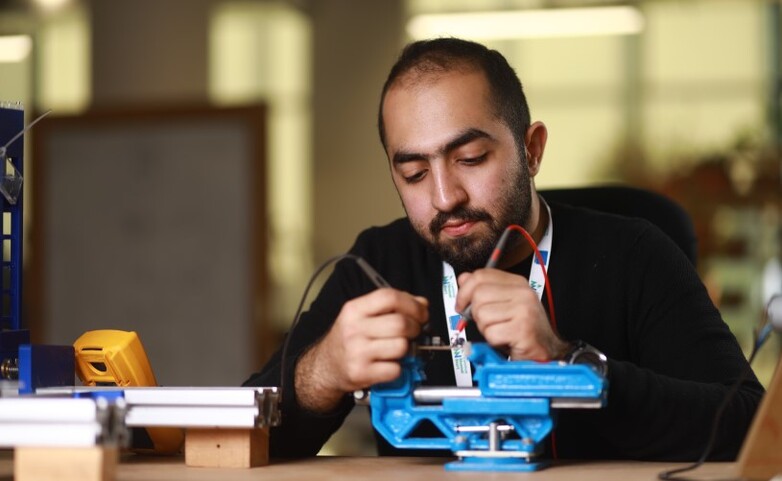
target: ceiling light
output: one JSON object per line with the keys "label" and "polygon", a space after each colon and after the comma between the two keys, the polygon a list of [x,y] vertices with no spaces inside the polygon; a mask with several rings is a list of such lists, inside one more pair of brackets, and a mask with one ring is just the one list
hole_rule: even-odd
{"label": "ceiling light", "polygon": [[53,12],[59,10],[63,8],[70,3],[70,0],[34,0],[34,2],[38,7],[47,12]]}
{"label": "ceiling light", "polygon": [[536,10],[494,11],[470,13],[424,14],[413,17],[407,24],[407,32],[414,39],[420,39],[449,36],[479,40],[487,40],[615,35],[637,34],[643,30],[644,20],[642,13],[636,7],[624,6],[610,7],[570,8]]}
{"label": "ceiling light", "polygon": [[20,62],[28,56],[32,48],[32,41],[30,36],[26,35],[14,35],[12,36],[0,36],[0,63]]}

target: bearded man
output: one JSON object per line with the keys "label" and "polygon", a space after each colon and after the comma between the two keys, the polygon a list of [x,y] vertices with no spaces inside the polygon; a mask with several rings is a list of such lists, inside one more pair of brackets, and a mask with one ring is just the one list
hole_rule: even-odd
{"label": "bearded man", "polygon": [[[467,325],[466,339],[488,343],[513,360],[561,360],[578,345],[602,352],[610,387],[607,407],[600,410],[566,410],[560,414],[549,454],[569,458],[692,460],[699,458],[707,441],[715,411],[732,384],[748,366],[735,339],[711,301],[691,263],[668,237],[648,222],[546,202],[536,191],[534,179],[540,170],[547,139],[546,125],[532,121],[520,81],[501,54],[476,43],[457,39],[438,39],[412,43],[405,48],[383,87],[378,118],[380,137],[388,158],[391,176],[407,216],[386,226],[370,228],[359,235],[351,251],[374,267],[393,287],[378,289],[352,261],[341,261],[293,333],[287,358],[282,425],[271,430],[272,456],[314,456],[353,407],[352,392],[397,378],[401,371],[399,361],[425,326],[444,340],[453,337],[453,316],[470,306],[473,321]],[[728,408],[710,459],[734,459],[764,390],[753,376],[748,376]],[[501,234],[511,223],[524,227],[543,248],[551,285],[546,285],[528,243],[511,243],[496,268],[483,268]],[[471,385],[471,376],[446,353],[425,363],[426,385]],[[247,385],[281,385],[279,351],[261,372],[248,379]],[[542,295],[549,288],[554,296],[557,326],[552,326]],[[378,436],[379,454],[420,455],[429,453],[395,450]]]}

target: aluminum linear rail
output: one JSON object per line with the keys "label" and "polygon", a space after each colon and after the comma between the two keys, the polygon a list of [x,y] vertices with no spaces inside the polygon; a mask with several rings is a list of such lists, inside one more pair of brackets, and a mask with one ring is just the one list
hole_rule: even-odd
{"label": "aluminum linear rail", "polygon": [[18,397],[19,385],[18,381],[0,380],[0,398],[14,397]]}
{"label": "aluminum linear rail", "polygon": [[[413,398],[417,403],[424,404],[442,404],[443,400],[448,399],[478,399],[482,396],[480,388],[447,387],[425,386],[419,386],[413,390]],[[603,407],[603,403],[601,399],[584,398],[552,397],[550,400],[551,404],[551,408],[561,409],[566,408],[576,408],[578,409],[591,408],[595,409]]]}
{"label": "aluminum linear rail", "polygon": [[277,425],[281,422],[278,406],[279,393],[277,387],[259,387],[253,388],[227,387],[70,387],[68,388],[49,388],[36,390],[38,395],[60,395],[65,394],[111,392],[122,391],[127,408],[125,424],[131,427],[152,427],[245,428],[250,429]]}
{"label": "aluminum linear rail", "polygon": [[129,435],[123,420],[125,416],[125,401],[110,403],[104,399],[49,398],[24,397],[0,399],[0,447],[86,447],[98,445],[127,445]]}

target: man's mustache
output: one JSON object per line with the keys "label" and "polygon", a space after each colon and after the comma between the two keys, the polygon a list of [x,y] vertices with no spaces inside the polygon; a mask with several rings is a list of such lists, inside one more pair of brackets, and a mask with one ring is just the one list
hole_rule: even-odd
{"label": "man's mustache", "polygon": [[436,238],[446,223],[450,221],[456,220],[464,222],[472,222],[485,221],[490,222],[492,219],[491,215],[486,211],[478,209],[473,209],[466,207],[460,207],[448,212],[438,212],[431,222],[429,227],[432,235]]}

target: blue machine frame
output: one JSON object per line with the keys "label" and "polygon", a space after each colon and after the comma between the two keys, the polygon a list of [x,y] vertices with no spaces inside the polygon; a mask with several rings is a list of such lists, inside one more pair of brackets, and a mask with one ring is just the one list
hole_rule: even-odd
{"label": "blue machine frame", "polygon": [[[423,449],[449,449],[460,459],[445,465],[447,470],[492,471],[532,471],[547,466],[547,461],[540,458],[543,443],[554,427],[556,408],[600,408],[606,404],[608,382],[590,366],[579,364],[573,365],[560,362],[507,361],[486,343],[472,344],[470,358],[475,368],[476,388],[433,388],[421,386],[423,380],[422,361],[413,355],[402,360],[403,373],[395,382],[372,386],[369,399],[373,426],[389,443],[398,448]],[[416,437],[415,429],[424,422],[430,422],[442,433],[442,437]]]}
{"label": "blue machine frame", "polygon": [[[22,286],[23,232],[23,189],[21,185],[24,169],[24,134],[6,146],[4,155],[0,156],[4,176],[1,180],[8,180],[11,175],[19,184],[18,194],[10,202],[4,195],[0,195],[0,205],[2,209],[2,271],[0,275],[0,379],[19,379],[18,393],[33,393],[37,387],[72,385],[74,381],[74,354],[72,346],[30,345],[30,331],[22,328]],[[21,104],[0,103],[0,146],[4,146],[24,129],[24,111]]]}
{"label": "blue machine frame", "polygon": [[[20,193],[17,203],[12,204],[0,195],[0,205],[2,209],[2,274],[0,278],[0,361],[17,358],[19,345],[30,343],[29,331],[21,329],[22,269],[22,253],[23,199]],[[21,106],[2,103],[0,107],[0,146],[4,145],[24,128],[24,112]],[[19,173],[23,174],[23,155],[24,137],[18,139],[7,147],[6,156]],[[3,175],[7,175],[6,158],[0,158],[3,166]]]}
{"label": "blue machine frame", "polygon": [[[2,225],[3,252],[2,257],[2,267],[3,271],[0,304],[0,320],[3,330],[21,330],[21,284],[22,256],[23,200],[21,192],[16,203],[12,204],[0,195],[3,216]],[[20,106],[0,105],[0,146],[4,144],[24,128],[24,112]],[[23,174],[23,154],[24,136],[8,146],[6,154],[11,163],[22,176]],[[4,169],[6,159],[1,159]],[[3,175],[9,175],[4,171]]]}

